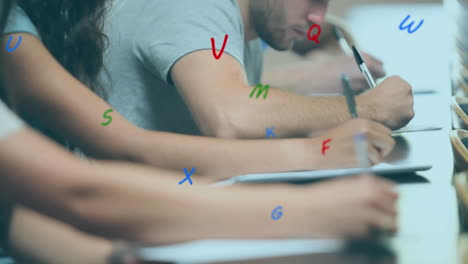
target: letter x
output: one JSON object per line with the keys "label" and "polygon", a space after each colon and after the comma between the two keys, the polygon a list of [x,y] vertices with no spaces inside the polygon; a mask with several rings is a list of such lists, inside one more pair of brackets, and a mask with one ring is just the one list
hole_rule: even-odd
{"label": "letter x", "polygon": [[184,172],[186,176],[186,178],[184,178],[180,183],[179,181],[179,185],[180,185],[187,180],[189,181],[190,185],[192,185],[192,180],[191,182],[190,176],[195,172],[196,168],[192,168],[191,172],[189,173],[188,173],[186,168],[184,168]]}

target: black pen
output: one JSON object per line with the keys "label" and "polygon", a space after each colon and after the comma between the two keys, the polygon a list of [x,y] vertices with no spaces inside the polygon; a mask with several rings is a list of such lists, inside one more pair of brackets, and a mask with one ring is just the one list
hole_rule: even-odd
{"label": "black pen", "polygon": [[[363,173],[368,173],[370,164],[369,161],[369,157],[367,149],[367,138],[366,134],[360,132],[354,135],[354,144],[358,161],[359,161],[359,168],[363,168]],[[344,73],[341,76],[344,93],[349,111],[353,119],[354,118],[358,118],[358,116],[356,108],[356,104],[353,92],[350,84],[348,75]]]}
{"label": "black pen", "polygon": [[374,88],[376,85],[375,81],[371,74],[362,57],[360,53],[356,47],[354,46],[352,46],[352,48],[354,55],[356,61],[359,67],[361,72],[363,73],[370,88]]}
{"label": "black pen", "polygon": [[344,93],[349,111],[353,119],[354,118],[358,118],[358,115],[356,109],[356,105],[354,95],[351,87],[350,84],[348,75],[344,73],[341,77]]}
{"label": "black pen", "polygon": [[353,53],[343,33],[338,26],[334,25],[332,26],[332,30],[334,34],[337,39],[340,46],[343,52],[347,55],[351,56]]}

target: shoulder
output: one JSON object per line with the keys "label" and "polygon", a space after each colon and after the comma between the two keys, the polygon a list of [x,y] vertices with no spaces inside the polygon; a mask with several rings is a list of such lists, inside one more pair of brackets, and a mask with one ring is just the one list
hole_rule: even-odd
{"label": "shoulder", "polygon": [[40,38],[40,35],[37,29],[34,25],[33,23],[28,16],[21,7],[15,5],[10,14],[5,28],[3,33],[4,35],[8,34],[17,33],[29,33],[39,38]]}

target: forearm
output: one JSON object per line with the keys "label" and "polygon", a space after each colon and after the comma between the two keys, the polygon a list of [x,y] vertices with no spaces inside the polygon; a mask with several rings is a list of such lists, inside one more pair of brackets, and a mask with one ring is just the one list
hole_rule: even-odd
{"label": "forearm", "polygon": [[[243,226],[230,218],[233,214],[220,213],[221,207],[234,208],[234,215],[243,215],[243,207],[246,203],[251,209],[245,210],[249,216],[248,221],[261,231],[259,220],[265,215],[251,214],[257,208],[263,208],[270,203],[268,199],[256,202],[263,195],[253,191],[238,201],[232,197],[245,195],[240,191],[233,192],[204,186],[205,181],[195,175],[191,176],[197,180],[197,185],[191,186],[177,185],[178,181],[184,177],[180,173],[129,164],[111,162],[91,164],[77,161],[70,154],[45,141],[39,136],[26,130],[18,133],[1,142],[0,153],[1,186],[10,186],[2,190],[7,197],[50,216],[69,223],[82,230],[112,238],[128,239],[132,241],[153,243],[196,238],[206,238],[213,236],[238,237]],[[227,223],[234,221],[234,230],[224,230],[224,225],[215,223],[220,220]],[[199,231],[190,230],[192,226],[187,219],[191,222],[196,217]],[[258,192],[269,192],[269,188],[259,188]],[[277,191],[276,199],[287,194]],[[246,232],[242,235],[254,235],[259,233]],[[30,151],[30,148],[42,150],[40,152]],[[223,201],[223,205],[211,200]],[[270,232],[271,237],[276,232]],[[256,201],[249,201],[248,197]]]}
{"label": "forearm", "polygon": [[15,210],[10,231],[10,248],[17,259],[22,263],[49,264],[61,264],[65,263],[70,264],[105,264],[108,257],[112,249],[112,245],[110,241],[88,235],[75,230],[68,225],[50,218],[43,216],[26,208],[18,207]]}
{"label": "forearm", "polygon": [[[304,225],[302,210],[310,203],[304,203],[301,189],[289,187],[259,187],[252,189],[245,187],[220,189],[207,187],[204,180],[198,179],[198,185],[177,185],[180,173],[121,163],[97,163],[93,165],[77,161],[70,154],[51,144],[41,140],[37,135],[24,131],[16,134],[1,142],[0,153],[1,186],[10,186],[3,190],[8,197],[48,215],[71,224],[82,230],[112,238],[117,238],[149,244],[209,238],[233,238],[246,237],[259,238],[297,236]],[[278,225],[270,222],[270,213],[278,204],[287,208],[289,217]],[[30,148],[42,150],[39,152],[30,151]],[[193,175],[194,180],[199,177]]]}
{"label": "forearm", "polygon": [[[306,149],[306,142],[302,139],[293,139],[273,140],[269,139],[255,140],[217,139],[206,137],[198,137],[149,131],[141,135],[138,143],[133,146],[140,152],[138,159],[157,167],[172,169],[179,171],[178,177],[182,177],[184,168],[190,171],[192,167],[196,169],[196,173],[211,178],[212,180],[251,173],[260,173],[305,170],[314,170],[316,164],[315,159],[309,154],[314,152]],[[316,142],[316,154],[320,155],[321,142]]]}
{"label": "forearm", "polygon": [[[107,237],[125,237],[132,241],[151,244],[169,243],[200,239],[221,238],[260,238],[303,237],[302,231],[313,219],[304,219],[304,213],[315,201],[304,202],[304,189],[285,186],[241,187],[218,188],[206,186],[202,184],[182,186],[178,185],[173,172],[158,170],[128,164],[106,163],[94,166],[94,175],[100,175],[93,184],[94,188],[88,188],[86,199],[77,199],[74,208],[78,215],[88,220],[90,224],[82,227],[86,230],[91,230]],[[278,222],[271,219],[271,212],[278,206],[283,206],[288,216]],[[127,176],[132,173],[134,177]]]}
{"label": "forearm", "polygon": [[[74,146],[79,148],[87,154],[96,158],[126,160],[134,160],[133,142],[139,135],[140,129],[129,122],[111,106],[69,73],[57,62],[37,38],[29,34],[24,34],[24,40],[21,48],[15,52],[2,52],[3,65],[8,67],[1,68],[2,79],[9,101],[14,106],[16,111],[29,120],[46,127],[56,135],[61,136]],[[107,114],[105,119],[104,114],[109,108],[114,111]],[[6,36],[1,43],[6,44]],[[29,77],[23,79],[23,75]]]}
{"label": "forearm", "polygon": [[[320,96],[306,97],[276,89],[270,88],[268,98],[251,99],[246,96],[230,96],[222,103],[225,105],[222,116],[224,116],[224,131],[218,133],[218,136],[228,137],[249,138],[264,138],[266,128],[275,126],[275,132],[278,137],[301,137],[319,133],[324,130],[332,128],[351,118],[346,106],[345,97],[328,96],[330,97]],[[253,88],[248,86],[242,93],[247,93],[247,89]]]}

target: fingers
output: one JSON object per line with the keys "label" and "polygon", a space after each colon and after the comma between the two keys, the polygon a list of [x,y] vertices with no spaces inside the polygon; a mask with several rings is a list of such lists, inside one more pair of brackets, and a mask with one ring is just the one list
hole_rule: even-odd
{"label": "fingers", "polygon": [[373,151],[369,153],[369,158],[372,164],[378,163],[385,157],[393,150],[395,144],[395,140],[391,136],[391,130],[383,125],[375,122],[363,119],[355,119],[351,121],[356,125],[355,132],[354,130],[353,134],[362,133],[367,137],[369,145],[369,151]]}
{"label": "fingers", "polygon": [[391,129],[390,129],[382,124],[373,121],[369,121],[368,119],[368,124],[371,128],[371,130],[378,131],[380,133],[384,134],[391,135],[392,132]]}
{"label": "fingers", "polygon": [[372,228],[387,232],[395,232],[397,229],[397,218],[396,214],[394,215],[386,213],[385,211],[374,208],[368,208],[367,213],[366,212],[367,217],[366,221],[370,228],[368,230],[372,230]]}
{"label": "fingers", "polygon": [[384,69],[383,66],[375,65],[371,65],[370,64],[369,69],[372,75],[375,79],[379,79],[380,78],[385,77],[386,74]]}
{"label": "fingers", "polygon": [[368,54],[364,53],[363,58],[365,61],[374,78],[381,78],[385,76],[385,72],[383,68],[383,62],[380,60]]}
{"label": "fingers", "polygon": [[395,141],[390,134],[383,133],[379,133],[375,131],[371,131],[369,134],[369,142],[378,152],[381,160],[391,153],[394,147],[396,142]]}
{"label": "fingers", "polygon": [[378,163],[392,151],[395,145],[395,140],[391,136],[392,131],[388,128],[381,124],[368,120],[360,119],[356,119],[358,127],[358,132],[365,134],[371,147],[376,149],[378,155],[370,155],[369,158],[373,164]]}
{"label": "fingers", "polygon": [[368,214],[367,213],[368,218],[366,219],[371,226],[387,231],[396,230],[397,211],[396,202],[398,198],[398,194],[392,190],[395,185],[388,180],[374,176],[363,176],[362,179],[364,181],[366,202],[370,206],[367,208]]}
{"label": "fingers", "polygon": [[[370,165],[372,166],[381,162],[383,159],[380,153],[372,144],[368,144],[368,157]],[[357,155],[359,154],[357,153],[356,153]]]}

